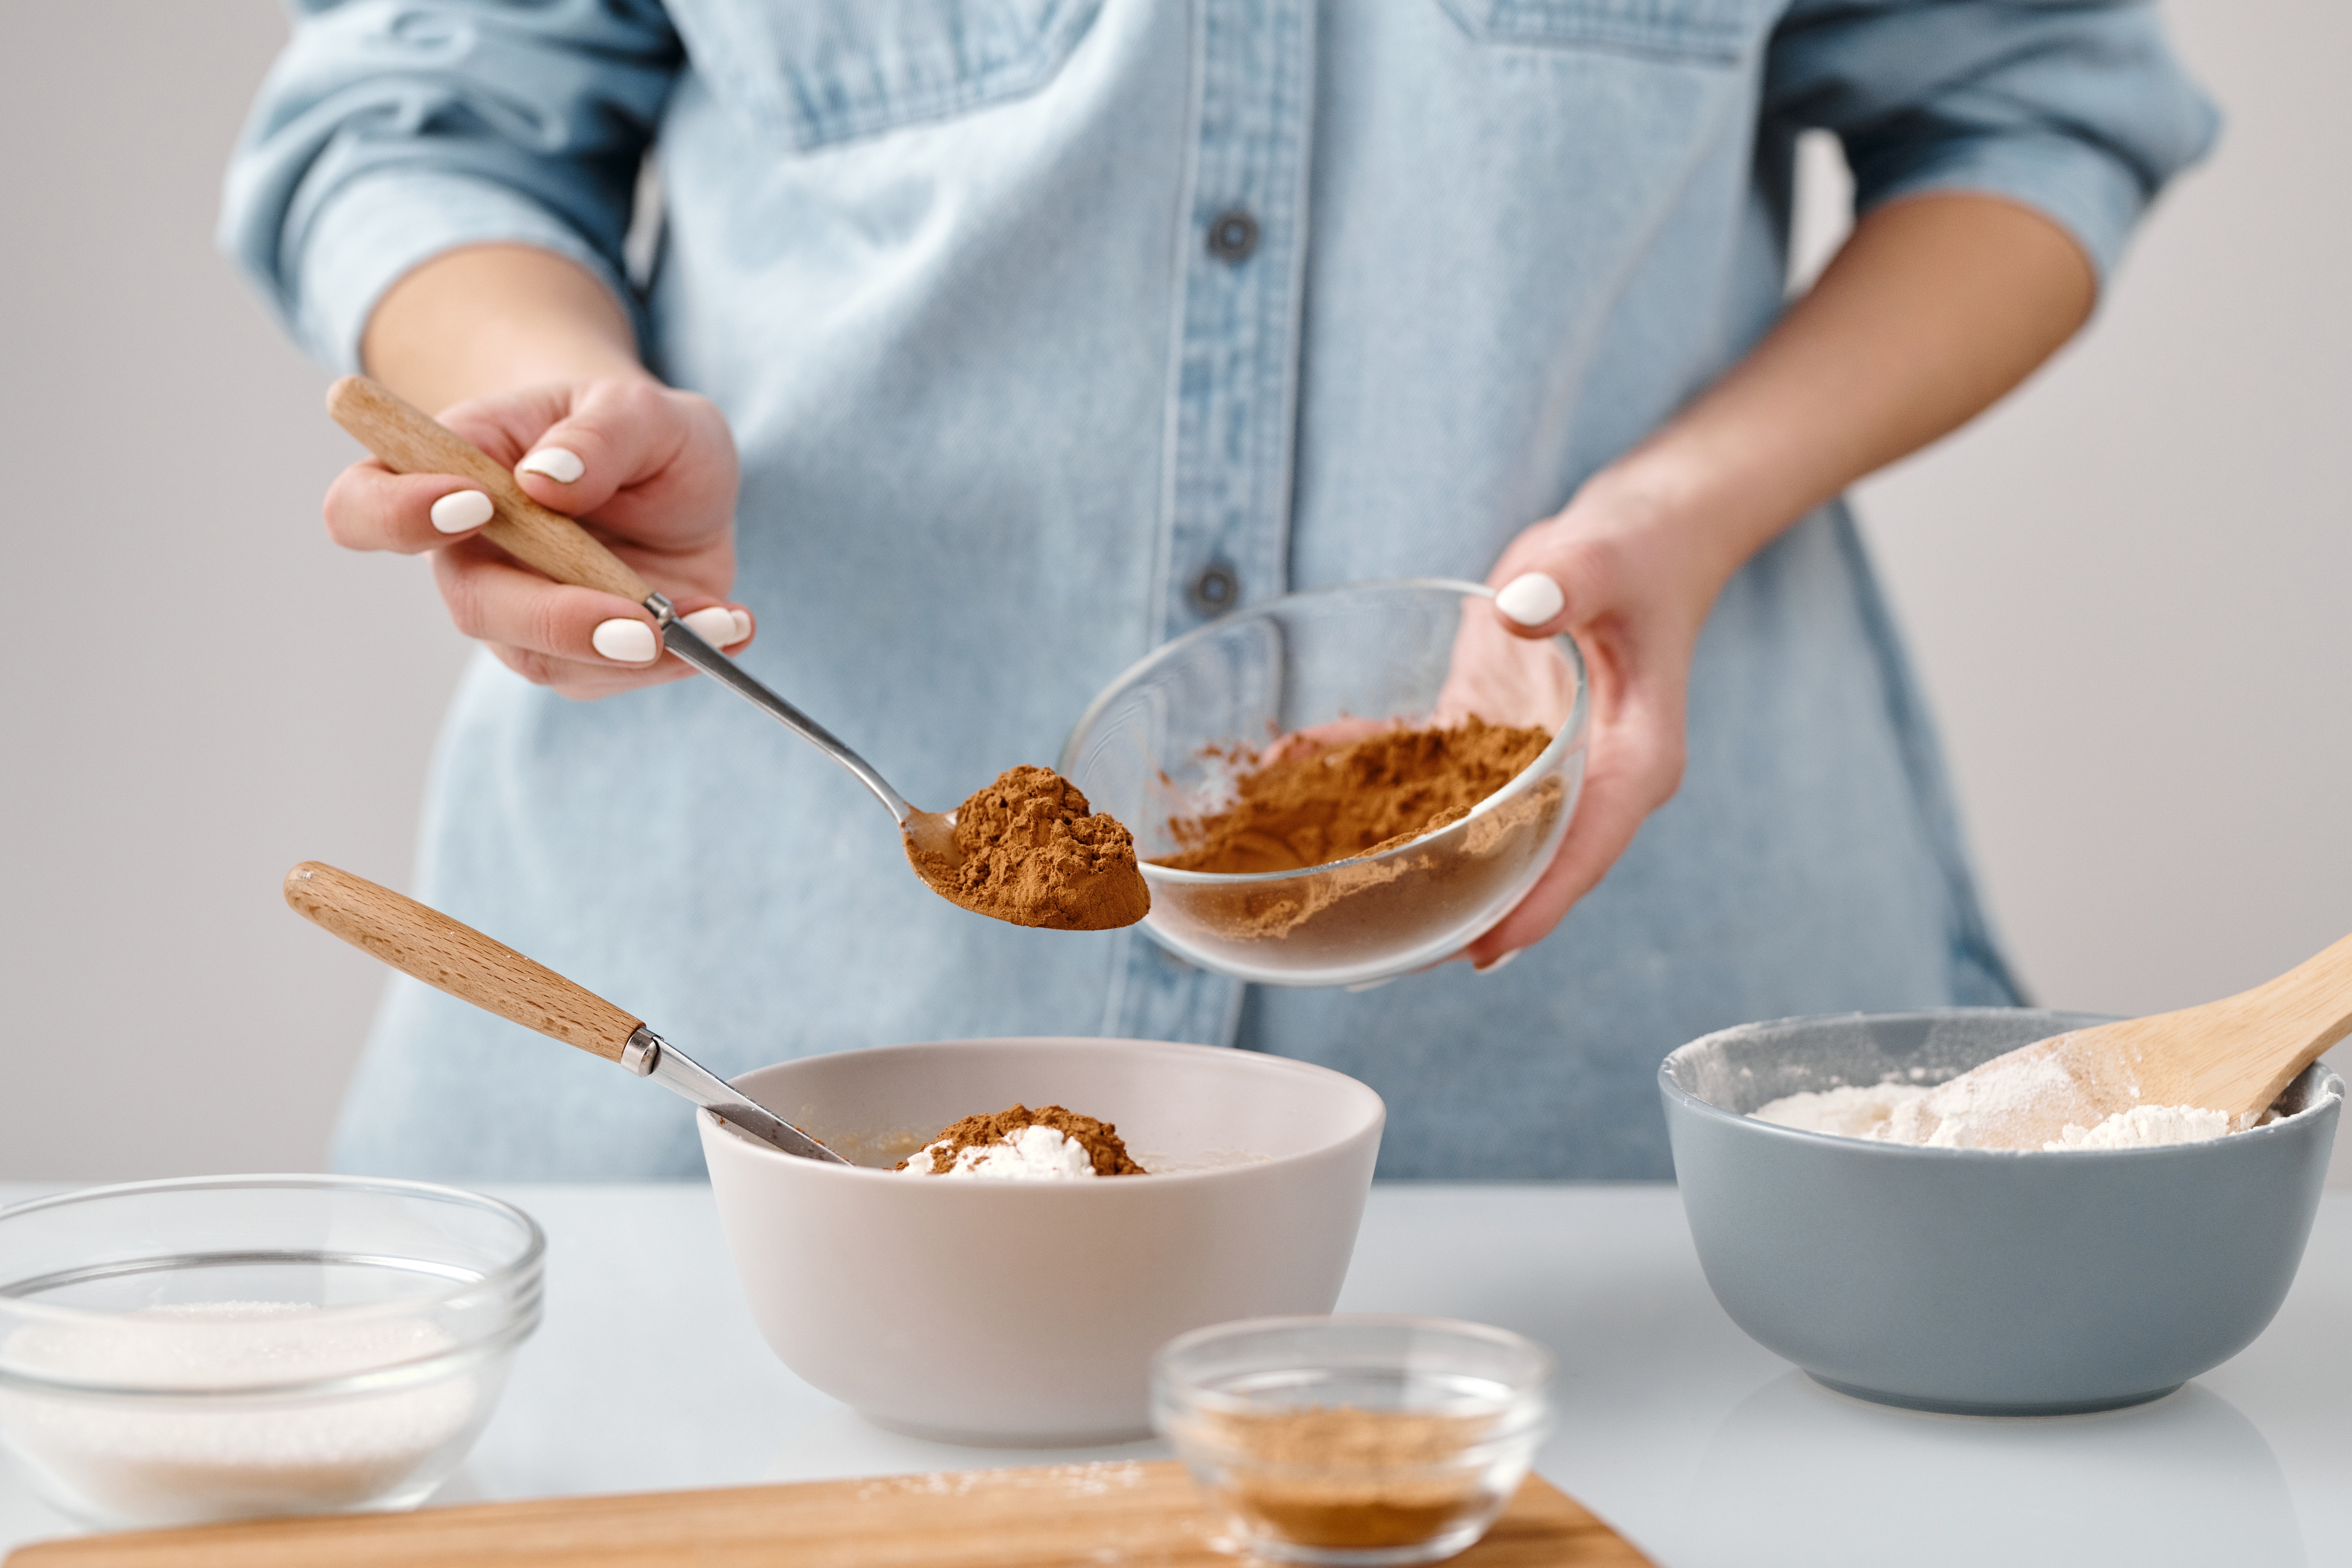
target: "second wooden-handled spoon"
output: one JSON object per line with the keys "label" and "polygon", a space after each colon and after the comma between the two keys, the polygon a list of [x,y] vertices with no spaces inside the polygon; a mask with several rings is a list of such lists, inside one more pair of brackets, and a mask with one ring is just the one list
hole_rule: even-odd
{"label": "second wooden-handled spoon", "polygon": [[1927,1093],[1918,1106],[1916,1142],[1947,1142],[1956,1146],[2040,1150],[2069,1141],[2068,1127],[2088,1131],[2108,1118],[2147,1106],[2219,1112],[2232,1131],[2252,1126],[2296,1076],[2352,1031],[2352,935],[2289,971],[2246,992],[2190,1008],[2084,1028],[2025,1046],[1985,1063]]}
{"label": "second wooden-handled spoon", "polygon": [[424,904],[330,865],[307,861],[289,871],[283,889],[288,904],[310,921],[404,973],[498,1016],[654,1079],[740,1131],[789,1154],[842,1164],[850,1163],[817,1140],[748,1100],[624,1010],[498,942]]}
{"label": "second wooden-handled spoon", "polygon": [[[380,384],[355,374],[335,382],[327,397],[331,416],[395,473],[454,474],[481,488],[494,509],[481,533],[506,552],[559,582],[613,593],[653,614],[665,648],[785,725],[852,774],[889,810],[899,826],[910,865],[933,890],[967,910],[1018,924],[1073,930],[1113,929],[1141,920],[1150,897],[1122,829],[1118,848],[1080,876],[1084,885],[1053,900],[1006,900],[984,878],[961,876],[967,846],[957,831],[958,815],[916,809],[866,760],[821,725],[756,679],[682,622],[673,605],[575,521],[532,501],[505,467]],[[1048,856],[1066,878],[1074,862],[1066,855]]]}

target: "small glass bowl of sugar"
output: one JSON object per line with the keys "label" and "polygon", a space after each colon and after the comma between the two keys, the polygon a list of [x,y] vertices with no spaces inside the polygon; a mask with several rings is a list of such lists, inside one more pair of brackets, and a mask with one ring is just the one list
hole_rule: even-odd
{"label": "small glass bowl of sugar", "polygon": [[455,1469],[492,1414],[515,1349],[539,1323],[544,1236],[527,1214],[489,1197],[428,1184],[306,1175],[195,1178],[108,1187],[44,1198],[0,1210],[0,1444],[54,1507],[101,1528],[153,1527],[262,1516],[414,1507]]}

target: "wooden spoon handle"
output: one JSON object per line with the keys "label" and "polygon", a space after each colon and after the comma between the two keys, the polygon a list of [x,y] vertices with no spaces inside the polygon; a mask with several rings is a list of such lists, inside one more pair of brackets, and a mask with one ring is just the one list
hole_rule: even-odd
{"label": "wooden spoon handle", "polygon": [[289,871],[284,884],[285,900],[297,912],[394,968],[487,1011],[616,1063],[641,1021],[559,974],[434,909],[330,865],[306,861]]}
{"label": "wooden spoon handle", "polygon": [[573,520],[538,504],[522,490],[510,472],[474,446],[369,377],[355,375],[341,378],[330,388],[327,403],[331,416],[396,473],[449,473],[470,480],[488,492],[496,513],[482,533],[509,553],[561,583],[605,591],[641,604],[654,592],[637,574]]}
{"label": "wooden spoon handle", "polygon": [[2348,935],[2288,972],[2220,1005],[2240,1011],[2245,1024],[2203,1068],[2220,1082],[2238,1086],[2220,1092],[2235,1094],[2245,1109],[2263,1110],[2301,1071],[2352,1032],[2352,935]]}
{"label": "wooden spoon handle", "polygon": [[2133,1086],[2151,1103],[2189,1105],[2235,1113],[2260,1111],[2273,1103],[2286,1084],[2352,1030],[2352,936],[2346,937],[2292,970],[2245,992],[2185,1010],[2099,1026],[2079,1037],[2096,1042],[2129,1065]]}

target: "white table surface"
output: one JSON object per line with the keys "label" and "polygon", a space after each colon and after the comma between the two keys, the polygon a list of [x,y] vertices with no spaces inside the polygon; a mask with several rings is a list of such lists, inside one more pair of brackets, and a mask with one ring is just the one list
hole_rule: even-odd
{"label": "white table surface", "polygon": [[[2294,1290],[2263,1339],[2229,1363],[2153,1405],[2099,1415],[2015,1421],[1929,1415],[1877,1407],[1824,1391],[1740,1334],[1707,1292],[1673,1189],[1662,1186],[1399,1186],[1375,1189],[1339,1310],[1445,1314],[1502,1324],[1547,1342],[1560,1356],[1562,1426],[1537,1467],[1668,1568],[1901,1563],[1987,1568],[2352,1563],[2352,1367],[2334,1333],[2352,1307],[2352,1194],[2327,1197]],[[733,1484],[1097,1458],[1163,1458],[1159,1444],[1045,1452],[959,1448],[885,1433],[792,1376],[761,1344],[737,1292],[707,1188],[687,1185],[493,1188],[537,1215],[550,1235],[547,1314],[483,1440],[436,1503]],[[0,1549],[73,1530],[0,1470]],[[0,1184],[0,1204],[44,1190]]]}

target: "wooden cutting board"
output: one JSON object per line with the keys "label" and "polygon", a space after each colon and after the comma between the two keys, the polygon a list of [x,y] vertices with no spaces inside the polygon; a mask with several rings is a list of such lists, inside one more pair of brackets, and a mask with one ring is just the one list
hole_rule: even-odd
{"label": "wooden cutting board", "polygon": [[[1179,1463],[1095,1463],[955,1472],[700,1491],[548,1500],[381,1514],[283,1520],[67,1540],[26,1546],[6,1558],[5,1568],[379,1568],[424,1563],[438,1568],[514,1568],[559,1563],[603,1568],[1234,1568],[1241,1560],[1214,1547],[1219,1524]],[[1647,1568],[1647,1560],[1580,1506],[1532,1475],[1486,1538],[1452,1563],[1469,1568]]]}

